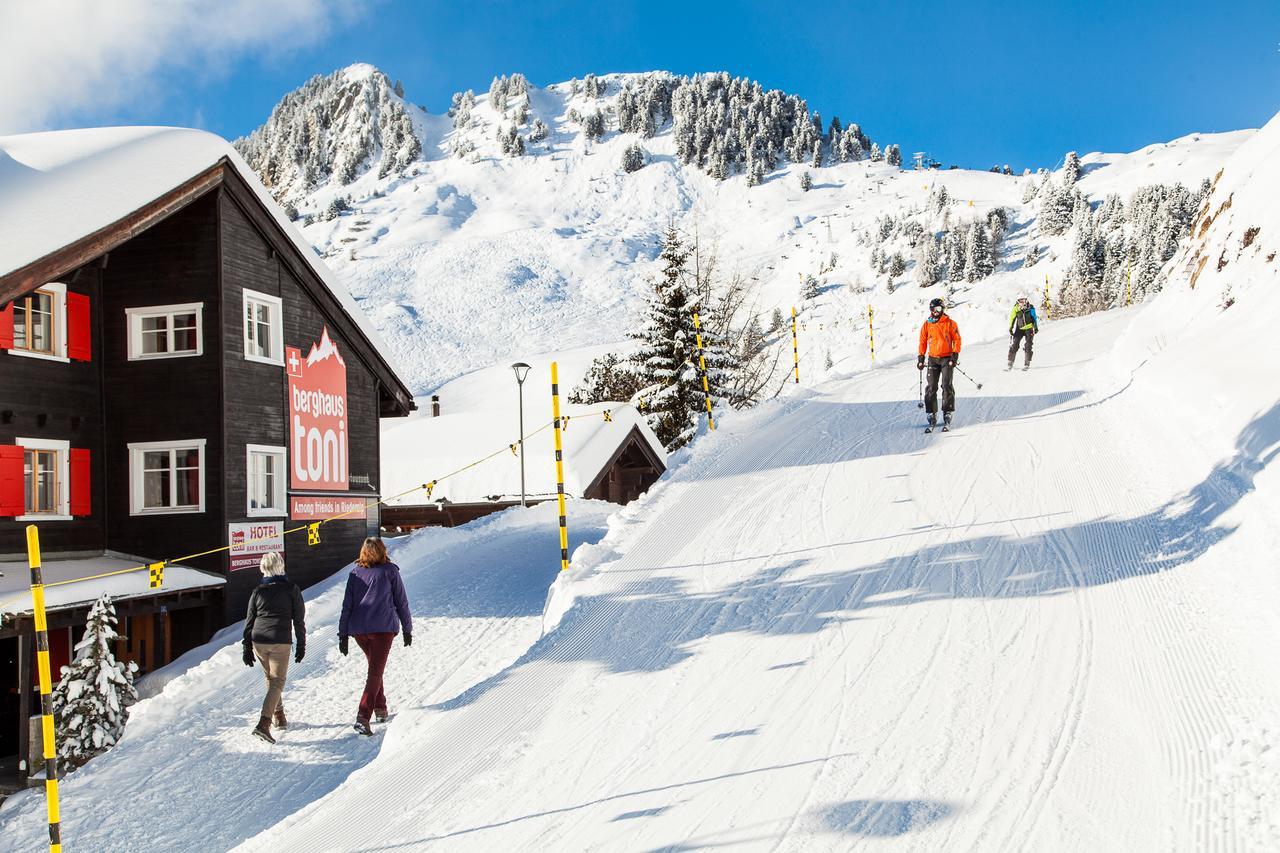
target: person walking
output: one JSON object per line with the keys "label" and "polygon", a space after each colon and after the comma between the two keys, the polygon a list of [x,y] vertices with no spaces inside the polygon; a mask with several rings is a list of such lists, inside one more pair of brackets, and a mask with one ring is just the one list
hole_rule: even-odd
{"label": "person walking", "polygon": [[252,668],[255,657],[263,669],[267,684],[267,692],[261,710],[260,719],[251,733],[271,745],[276,742],[271,732],[271,722],[280,730],[288,726],[282,699],[291,648],[297,638],[293,659],[296,664],[304,659],[306,637],[304,604],[299,587],[286,577],[284,562],[279,553],[272,551],[263,555],[259,565],[263,579],[250,595],[243,634],[243,662]]}
{"label": "person walking", "polygon": [[1006,370],[1011,370],[1020,344],[1025,338],[1024,371],[1028,369],[1032,358],[1034,335],[1038,333],[1038,320],[1035,309],[1030,303],[1027,297],[1023,296],[1018,298],[1011,312],[1009,320],[1009,330],[1011,339]]}
{"label": "person walking", "polygon": [[918,370],[925,370],[927,361],[928,372],[925,393],[925,404],[928,421],[926,432],[932,432],[937,423],[938,391],[941,386],[942,395],[943,431],[949,430],[955,406],[953,375],[961,349],[961,338],[957,324],[946,312],[942,298],[935,298],[930,303],[930,316],[922,325],[919,338],[918,360],[917,364]]}
{"label": "person walking", "polygon": [[352,636],[366,656],[368,668],[364,689],[359,704],[354,729],[364,736],[372,735],[369,721],[385,722],[388,713],[383,681],[383,674],[395,634],[403,629],[403,646],[410,647],[412,640],[412,620],[405,589],[398,566],[389,561],[385,546],[379,538],[366,538],[363,543],[355,565],[348,577],[339,624],[339,652],[345,656],[349,650],[348,640]]}

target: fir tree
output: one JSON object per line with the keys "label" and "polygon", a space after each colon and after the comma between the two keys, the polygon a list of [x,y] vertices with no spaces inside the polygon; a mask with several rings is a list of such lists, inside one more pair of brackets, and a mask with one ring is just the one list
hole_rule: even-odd
{"label": "fir tree", "polygon": [[990,240],[987,229],[981,222],[975,222],[969,230],[966,247],[965,268],[965,280],[972,282],[985,278],[993,272],[995,265],[992,257]]}
{"label": "fir tree", "polygon": [[921,239],[916,248],[916,256],[915,279],[918,285],[922,287],[932,286],[939,280],[941,252],[939,242],[931,233]]}
{"label": "fir tree", "polygon": [[1058,186],[1056,182],[1048,181],[1042,188],[1040,193],[1039,224],[1041,233],[1046,236],[1055,236],[1063,233],[1070,227],[1075,199],[1068,189]]}
{"label": "fir tree", "polygon": [[771,316],[769,329],[770,333],[777,333],[782,330],[785,322],[783,314],[780,308],[775,308]]}
{"label": "fir tree", "polygon": [[59,727],[59,764],[66,769],[75,769],[116,744],[122,734],[129,714],[128,707],[138,700],[133,682],[137,667],[134,662],[122,663],[113,658],[112,645],[118,639],[116,614],[109,596],[103,594],[91,607],[84,636],[76,645],[73,664],[62,668],[61,679],[52,694],[54,715]]}
{"label": "fir tree", "polygon": [[870,155],[869,159],[873,162],[880,162],[883,160],[883,156],[878,144],[873,143],[870,150]]}
{"label": "fir tree", "polygon": [[906,264],[905,260],[900,253],[896,252],[890,257],[888,268],[888,273],[891,279],[897,279],[905,272]]}
{"label": "fir tree", "polygon": [[1063,183],[1064,187],[1069,187],[1076,183],[1079,177],[1081,169],[1080,159],[1075,151],[1070,151],[1064,156],[1063,177]]}
{"label": "fir tree", "polygon": [[889,165],[897,167],[901,167],[902,161],[900,147],[898,144],[890,144],[885,150],[885,162]]}
{"label": "fir tree", "polygon": [[623,171],[627,173],[635,172],[644,167],[645,163],[645,154],[643,148],[637,143],[633,143],[624,149],[621,166]]}
{"label": "fir tree", "polygon": [[800,182],[800,188],[807,193],[812,187],[812,179],[810,174],[807,170],[801,173]]}
{"label": "fir tree", "polygon": [[800,296],[801,300],[810,300],[815,299],[820,295],[821,291],[818,279],[812,275],[804,276]]}
{"label": "fir tree", "polygon": [[633,360],[641,385],[640,396],[649,425],[668,450],[675,450],[690,442],[695,430],[698,414],[706,408],[696,365],[695,336],[691,310],[693,305],[686,285],[688,253],[673,225],[666,233],[660,258],[664,265],[660,278],[654,284],[654,294],[648,301],[648,314],[643,329],[633,336],[640,344]]}
{"label": "fir tree", "polygon": [[1040,249],[1038,244],[1033,243],[1027,251],[1024,257],[1024,267],[1029,268],[1034,266],[1040,261]]}
{"label": "fir tree", "polygon": [[812,148],[811,166],[816,169],[823,167],[823,157],[822,144],[820,140],[814,140]]}
{"label": "fir tree", "polygon": [[602,402],[621,402],[631,400],[641,388],[641,383],[633,363],[613,353],[608,353],[593,360],[581,384],[570,393],[568,401],[574,404],[591,405]]}

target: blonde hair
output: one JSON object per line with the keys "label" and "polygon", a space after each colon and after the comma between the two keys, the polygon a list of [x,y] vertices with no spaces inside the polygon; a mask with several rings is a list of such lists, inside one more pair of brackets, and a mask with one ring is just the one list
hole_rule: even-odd
{"label": "blonde hair", "polygon": [[380,538],[370,537],[365,539],[361,547],[359,555],[356,561],[357,566],[368,567],[383,564],[389,562],[385,545]]}
{"label": "blonde hair", "polygon": [[262,556],[260,563],[260,570],[263,575],[267,577],[285,575],[285,564],[283,559],[277,551],[269,551]]}

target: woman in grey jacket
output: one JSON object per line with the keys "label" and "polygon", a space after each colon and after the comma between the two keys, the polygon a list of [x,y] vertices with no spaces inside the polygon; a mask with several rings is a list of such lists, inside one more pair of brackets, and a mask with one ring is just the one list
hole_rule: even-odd
{"label": "woman in grey jacket", "polygon": [[267,693],[263,703],[260,719],[251,733],[270,744],[276,743],[270,729],[273,717],[276,728],[284,729],[287,725],[282,699],[292,641],[296,637],[295,663],[300,663],[304,658],[306,637],[304,604],[299,587],[286,577],[284,561],[277,552],[268,552],[261,560],[260,569],[264,579],[250,596],[243,635],[243,662],[252,667],[255,656],[263,668],[267,683]]}

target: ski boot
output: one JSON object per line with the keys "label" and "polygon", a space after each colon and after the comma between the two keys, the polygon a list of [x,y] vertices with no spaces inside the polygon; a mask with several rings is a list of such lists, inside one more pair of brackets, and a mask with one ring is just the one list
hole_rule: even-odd
{"label": "ski boot", "polygon": [[953,412],[944,412],[943,417],[943,422],[942,431],[945,432],[950,431],[953,416]]}
{"label": "ski boot", "polygon": [[930,412],[927,416],[927,425],[924,431],[927,435],[928,434],[933,432],[937,422],[936,418],[936,414]]}

